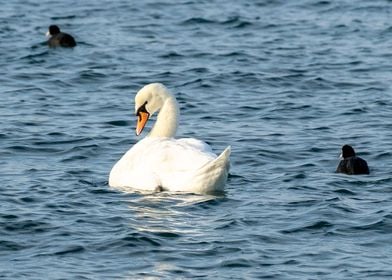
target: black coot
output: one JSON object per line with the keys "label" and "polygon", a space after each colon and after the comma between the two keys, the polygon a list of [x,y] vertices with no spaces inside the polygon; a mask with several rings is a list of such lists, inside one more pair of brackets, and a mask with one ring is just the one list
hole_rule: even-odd
{"label": "black coot", "polygon": [[362,174],[369,174],[369,169],[367,163],[364,159],[361,158],[356,156],[354,149],[349,145],[344,145],[342,148],[342,155],[343,159],[340,161],[338,166],[336,170],[337,173],[343,173],[351,175]]}
{"label": "black coot", "polygon": [[47,34],[49,36],[51,36],[47,42],[50,48],[51,47],[75,47],[76,43],[73,37],[70,35],[66,33],[60,31],[60,28],[56,25],[51,25]]}

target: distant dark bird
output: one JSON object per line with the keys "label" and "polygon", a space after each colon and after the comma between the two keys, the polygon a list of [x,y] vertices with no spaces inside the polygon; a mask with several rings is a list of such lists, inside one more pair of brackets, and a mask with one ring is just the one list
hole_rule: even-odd
{"label": "distant dark bird", "polygon": [[360,174],[369,174],[369,169],[366,161],[365,160],[361,158],[356,156],[354,149],[349,145],[344,145],[342,148],[342,155],[341,153],[342,160],[340,161],[338,166],[336,170],[337,173],[343,173],[351,175]]}
{"label": "distant dark bird", "polygon": [[50,36],[49,40],[47,42],[50,48],[51,47],[75,47],[76,45],[74,38],[70,35],[66,33],[62,32],[60,32],[60,28],[56,25],[50,25],[48,31],[46,35],[49,37]]}

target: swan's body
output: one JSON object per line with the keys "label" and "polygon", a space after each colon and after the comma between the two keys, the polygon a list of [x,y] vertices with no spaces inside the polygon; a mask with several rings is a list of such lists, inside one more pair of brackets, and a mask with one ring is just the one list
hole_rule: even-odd
{"label": "swan's body", "polygon": [[109,180],[109,186],[124,189],[130,188],[149,191],[164,190],[179,192],[208,193],[223,191],[228,176],[229,166],[230,147],[226,148],[218,158],[207,144],[199,140],[192,138],[174,139],[178,125],[179,109],[175,98],[162,84],[154,83],[146,86],[139,91],[135,98],[135,109],[138,119],[136,134],[139,135],[143,129],[149,117],[159,110],[157,120],[149,135],[137,143],[115,164],[110,173]]}

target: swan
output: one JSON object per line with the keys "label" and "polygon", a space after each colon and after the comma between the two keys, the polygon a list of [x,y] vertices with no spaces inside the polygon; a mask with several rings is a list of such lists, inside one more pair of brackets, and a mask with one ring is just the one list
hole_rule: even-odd
{"label": "swan", "polygon": [[178,139],[174,138],[178,127],[179,113],[179,107],[176,99],[162,83],[152,83],[145,86],[139,90],[135,97],[135,112],[137,117],[136,136],[140,135],[149,119],[154,113],[158,112],[156,121],[149,134],[129,149],[113,167],[109,176],[109,186],[123,190],[134,189],[145,191],[159,191],[182,192],[201,194],[209,194],[223,191],[229,173],[231,147],[229,146],[218,156],[212,152],[211,147],[204,142],[193,138],[184,138]]}

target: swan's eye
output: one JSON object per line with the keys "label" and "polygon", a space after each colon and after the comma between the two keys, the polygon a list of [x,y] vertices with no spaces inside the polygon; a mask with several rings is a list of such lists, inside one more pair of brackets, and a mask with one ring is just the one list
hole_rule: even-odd
{"label": "swan's eye", "polygon": [[140,118],[139,119],[141,118],[141,114],[140,113],[142,112],[147,113],[149,114],[146,108],[146,104],[149,102],[146,101],[143,105],[139,107],[137,111],[136,116]]}

